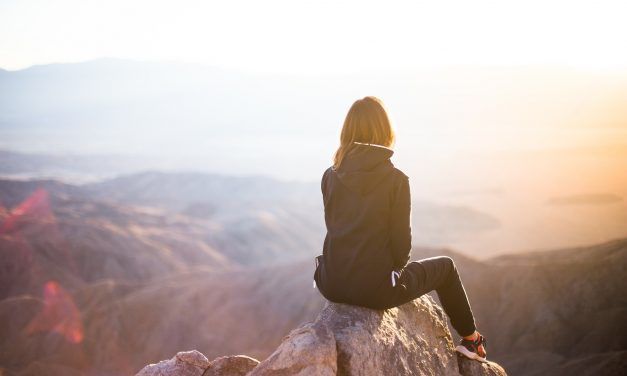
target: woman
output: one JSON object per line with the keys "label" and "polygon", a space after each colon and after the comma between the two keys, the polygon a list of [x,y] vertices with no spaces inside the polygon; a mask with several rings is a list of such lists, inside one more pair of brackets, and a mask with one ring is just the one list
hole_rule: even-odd
{"label": "woman", "polygon": [[314,274],[314,287],[318,287],[321,294],[330,301],[357,305],[377,309],[385,309],[395,307],[435,290],[445,311],[451,319],[451,323],[462,339],[456,350],[472,359],[485,360],[486,340],[476,329],[472,312],[455,264],[451,258],[444,256],[409,262],[411,247],[411,229],[410,220],[411,210],[409,180],[407,175],[393,165],[390,159],[395,141],[395,135],[383,104],[377,97],[368,96],[353,103],[345,119],[340,138],[340,145],[334,156],[334,164],[324,172],[321,183],[327,232],[324,242],[322,255],[316,257],[316,270]]}

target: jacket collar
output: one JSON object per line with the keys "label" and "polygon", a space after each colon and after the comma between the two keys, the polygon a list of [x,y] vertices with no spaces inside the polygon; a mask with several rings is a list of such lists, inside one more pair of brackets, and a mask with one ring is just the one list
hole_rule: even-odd
{"label": "jacket collar", "polygon": [[382,145],[371,143],[365,143],[354,141],[352,142],[355,144],[360,145],[364,145],[376,147],[383,148],[389,150],[393,152],[393,149],[390,148]]}
{"label": "jacket collar", "polygon": [[336,172],[338,179],[350,190],[363,195],[371,191],[393,170],[394,166],[390,160],[394,152],[392,149],[380,145],[355,142],[353,147],[345,157],[340,166]]}
{"label": "jacket collar", "polygon": [[368,143],[355,142],[353,142],[353,148],[345,156],[338,170],[344,172],[348,172],[360,170],[365,171],[371,171],[383,162],[389,160],[394,153],[393,149],[381,145]]}

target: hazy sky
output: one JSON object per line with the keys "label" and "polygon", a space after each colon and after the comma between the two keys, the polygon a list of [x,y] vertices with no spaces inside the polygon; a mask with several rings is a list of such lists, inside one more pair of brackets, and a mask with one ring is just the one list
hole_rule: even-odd
{"label": "hazy sky", "polygon": [[[0,0],[0,67],[15,70],[38,64],[85,61],[105,57],[135,60],[197,62],[231,71],[181,64],[140,63],[110,60],[0,75],[0,93],[0,147],[10,150],[91,154],[124,153],[132,166],[136,156],[159,156],[158,167],[242,174],[258,173],[288,179],[319,181],[337,146],[342,121],[352,101],[365,95],[378,95],[386,103],[398,135],[394,163],[412,178],[412,198],[477,209],[499,219],[501,227],[448,245],[481,253],[524,248],[557,247],[596,242],[624,235],[627,221],[627,121],[627,38],[627,1],[441,1],[343,1],[257,0],[253,1],[63,0]],[[590,203],[564,207],[547,204],[553,197],[582,197]],[[598,197],[613,197],[613,204],[596,203]],[[461,210],[454,215],[472,217],[474,212]],[[248,74],[244,72],[286,73],[290,75]]]}
{"label": "hazy sky", "polygon": [[203,63],[252,71],[273,72],[320,73],[368,70],[406,69],[444,64],[517,64],[565,65],[586,70],[625,70],[627,66],[627,1],[458,1],[312,1],[199,1],[111,0],[103,1],[81,0],[0,0],[0,68],[18,69],[37,64],[80,61],[101,57],[114,57],[144,60],[168,60]]}

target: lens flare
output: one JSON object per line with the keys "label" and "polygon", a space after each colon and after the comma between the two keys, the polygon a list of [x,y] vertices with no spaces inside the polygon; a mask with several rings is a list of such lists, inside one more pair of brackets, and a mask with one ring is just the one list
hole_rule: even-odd
{"label": "lens flare", "polygon": [[84,337],[84,331],[79,310],[70,294],[55,281],[49,281],[44,285],[43,294],[44,304],[43,308],[29,323],[24,330],[27,336],[37,332],[55,332],[63,335],[66,340],[72,343],[81,343]]}
{"label": "lens flare", "polygon": [[48,193],[44,188],[39,188],[18,205],[11,210],[10,213],[0,226],[0,234],[6,234],[18,231],[21,225],[34,221],[54,220],[50,207]]}

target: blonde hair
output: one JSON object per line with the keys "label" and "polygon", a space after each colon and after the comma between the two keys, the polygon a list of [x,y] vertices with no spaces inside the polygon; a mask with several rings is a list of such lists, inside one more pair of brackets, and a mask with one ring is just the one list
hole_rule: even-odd
{"label": "blonde hair", "polygon": [[383,102],[379,99],[373,96],[367,96],[354,102],[346,115],[340,137],[340,145],[336,151],[333,158],[333,168],[338,169],[343,159],[354,147],[356,142],[374,144],[390,148],[395,144],[395,133],[392,127]]}

